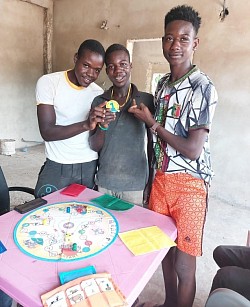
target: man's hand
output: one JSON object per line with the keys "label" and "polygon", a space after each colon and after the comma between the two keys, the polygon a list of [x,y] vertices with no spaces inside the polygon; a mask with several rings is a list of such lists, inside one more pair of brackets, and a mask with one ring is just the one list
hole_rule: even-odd
{"label": "man's hand", "polygon": [[106,108],[106,111],[104,120],[102,124],[101,124],[104,128],[108,128],[109,125],[112,120],[113,122],[116,118],[116,114],[115,112],[111,112],[109,108]]}
{"label": "man's hand", "polygon": [[128,112],[133,113],[135,117],[136,117],[141,120],[149,127],[151,127],[155,122],[152,115],[147,106],[146,106],[142,103],[141,102],[139,108],[136,103],[135,99],[133,99],[131,107],[128,110]]}
{"label": "man's hand", "polygon": [[108,127],[109,123],[114,120],[115,120],[115,113],[110,112],[109,110],[105,108],[107,101],[104,101],[99,105],[91,109],[89,115],[88,121],[89,125],[89,130],[93,130],[96,128],[97,124],[101,124],[104,127]]}

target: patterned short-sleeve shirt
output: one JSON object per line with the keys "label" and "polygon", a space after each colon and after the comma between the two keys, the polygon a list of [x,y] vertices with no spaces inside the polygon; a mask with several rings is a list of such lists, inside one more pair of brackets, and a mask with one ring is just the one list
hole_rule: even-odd
{"label": "patterned short-sleeve shirt", "polygon": [[[170,74],[165,75],[159,82],[155,94],[155,105],[156,109],[155,118],[165,129],[174,134],[187,138],[189,130],[204,128],[210,130],[213,117],[218,98],[216,90],[212,82],[207,76],[194,66],[190,75],[171,86],[169,83]],[[198,159],[193,161],[184,156],[168,144],[157,137],[154,145],[156,160],[156,168],[169,173],[175,173],[179,172],[188,173],[209,183],[213,175],[211,165],[209,141],[209,135],[208,135],[203,147],[202,153]]]}

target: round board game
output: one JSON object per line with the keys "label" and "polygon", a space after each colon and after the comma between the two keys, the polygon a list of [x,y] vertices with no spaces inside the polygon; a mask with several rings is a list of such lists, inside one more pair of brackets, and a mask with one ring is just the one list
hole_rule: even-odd
{"label": "round board game", "polygon": [[81,202],[70,201],[70,202],[55,203],[33,210],[22,218],[17,224],[14,230],[14,240],[18,247],[26,254],[37,259],[48,261],[72,261],[79,260],[96,255],[101,252],[113,243],[118,235],[119,227],[116,218],[106,210],[92,204]]}

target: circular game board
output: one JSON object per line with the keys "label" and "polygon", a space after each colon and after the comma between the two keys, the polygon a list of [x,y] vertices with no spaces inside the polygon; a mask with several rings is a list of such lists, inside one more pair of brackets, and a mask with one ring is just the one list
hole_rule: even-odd
{"label": "circular game board", "polygon": [[100,253],[114,242],[118,234],[119,228],[118,223],[114,216],[104,209],[88,203],[71,201],[69,202],[56,203],[39,208],[32,211],[23,217],[17,224],[14,230],[14,239],[16,244],[24,253],[37,259],[48,261],[73,261],[83,259]]}

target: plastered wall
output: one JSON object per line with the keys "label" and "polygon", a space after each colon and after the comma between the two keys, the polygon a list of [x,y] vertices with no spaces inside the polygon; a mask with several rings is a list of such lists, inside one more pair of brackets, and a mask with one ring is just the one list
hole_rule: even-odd
{"label": "plastered wall", "polygon": [[[37,79],[44,73],[52,70],[51,52],[52,32],[52,24],[53,4],[52,0],[0,0],[0,7],[1,16],[0,23],[0,60],[1,64],[0,77],[0,136],[1,144],[8,144],[6,140],[13,139],[17,149],[33,145],[42,142],[38,127],[36,113],[35,88]],[[1,152],[8,152],[2,146]]]}
{"label": "plastered wall", "polygon": [[[35,141],[40,140],[40,135],[37,124],[34,86],[38,76],[43,73],[43,20],[44,16],[42,8],[35,6],[32,7],[29,3],[17,0],[0,0],[0,7],[1,14],[0,25],[0,61],[1,65],[0,74],[0,139],[15,139],[17,148],[27,146],[21,139]],[[27,143],[29,145],[34,143]]]}

